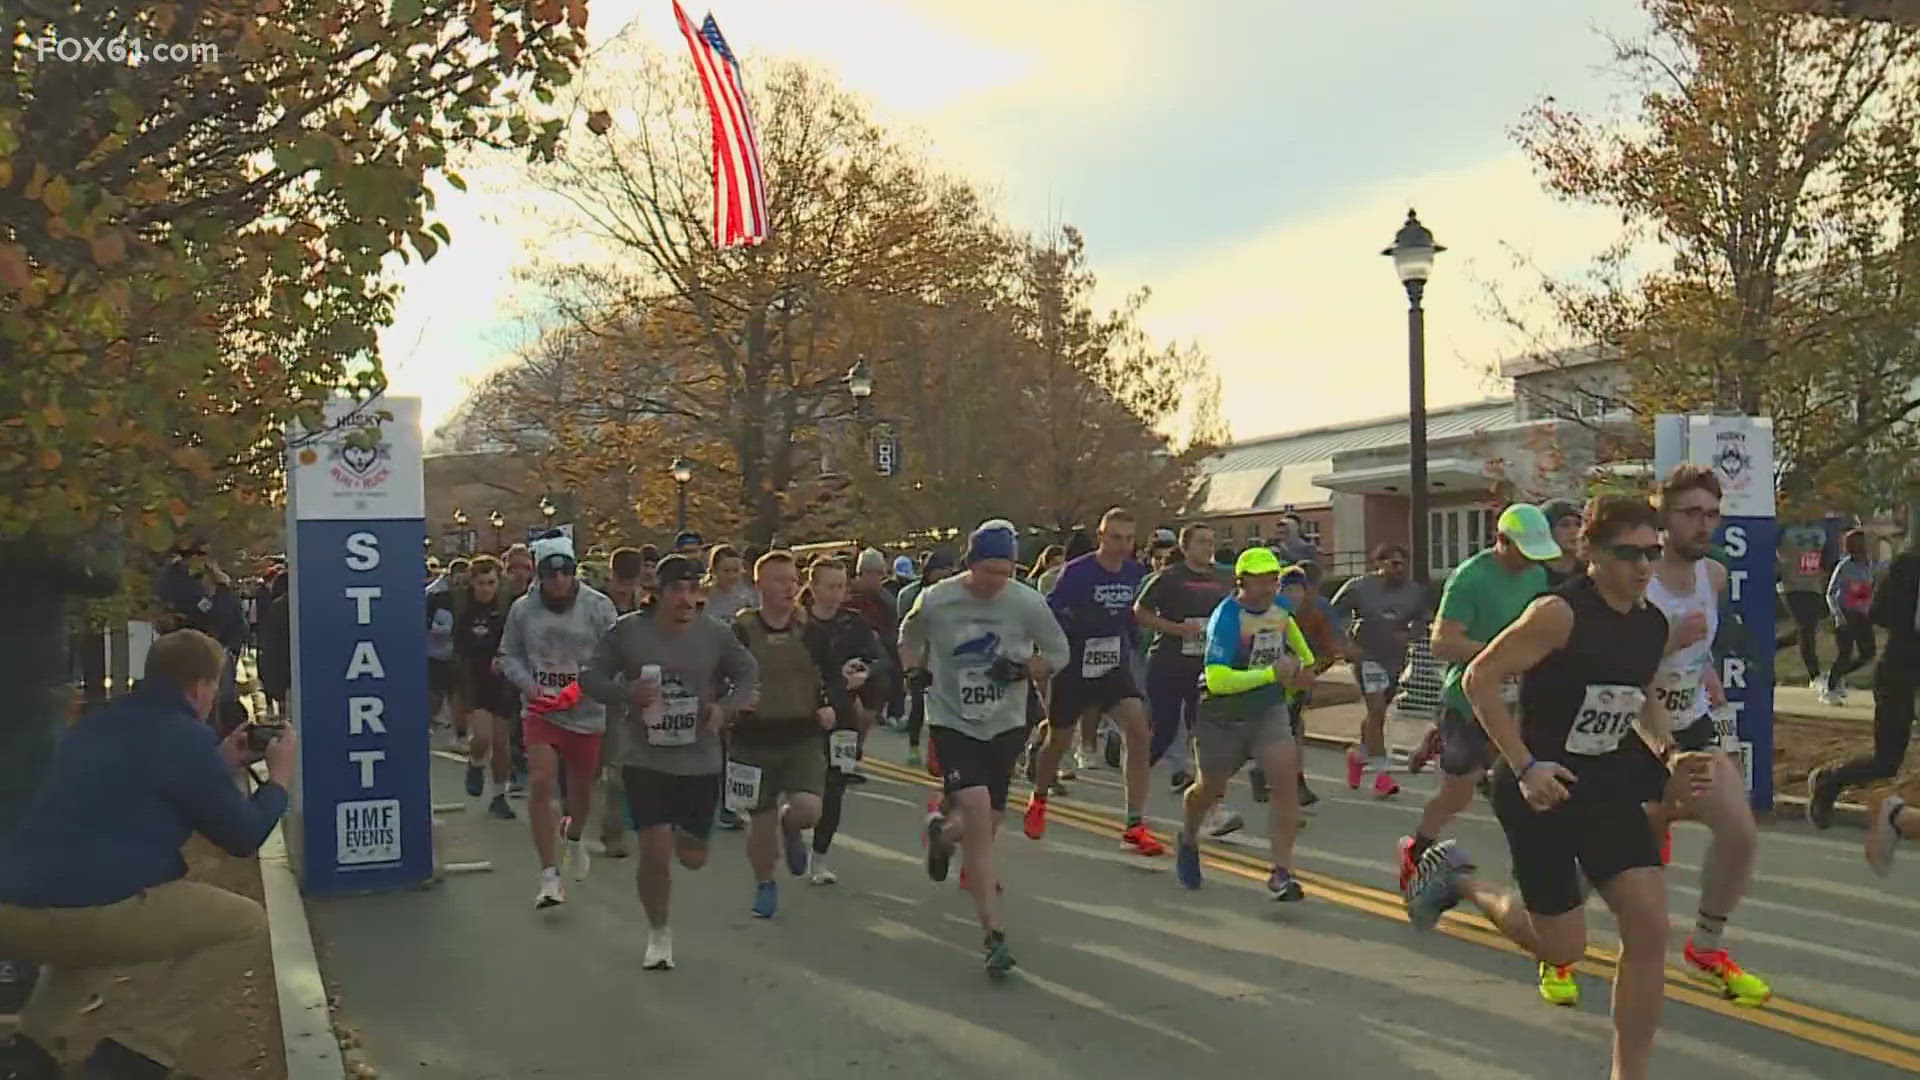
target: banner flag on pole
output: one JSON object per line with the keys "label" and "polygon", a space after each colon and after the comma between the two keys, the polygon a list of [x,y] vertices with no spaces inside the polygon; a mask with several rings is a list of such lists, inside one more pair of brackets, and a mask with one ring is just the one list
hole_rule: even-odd
{"label": "banner flag on pole", "polygon": [[714,243],[721,248],[755,244],[767,238],[768,230],[761,161],[739,65],[711,13],[697,28],[675,0],[674,11],[680,28],[689,45],[709,109],[713,138]]}

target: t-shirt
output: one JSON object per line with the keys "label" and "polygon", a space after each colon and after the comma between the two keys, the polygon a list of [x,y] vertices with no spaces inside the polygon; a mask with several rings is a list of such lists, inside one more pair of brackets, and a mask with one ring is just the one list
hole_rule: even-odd
{"label": "t-shirt", "polygon": [[1125,559],[1117,570],[1109,570],[1099,562],[1097,553],[1089,553],[1066,563],[1046,598],[1065,633],[1072,649],[1065,674],[1097,679],[1125,662],[1135,643],[1137,634],[1132,608],[1145,575],[1144,566],[1132,558]]}
{"label": "t-shirt", "polygon": [[[1445,584],[1437,615],[1439,619],[1463,622],[1466,639],[1486,644],[1520,616],[1532,600],[1548,590],[1544,567],[1534,562],[1518,572],[1510,572],[1499,563],[1496,549],[1489,548],[1473,555],[1456,568]],[[1472,711],[1460,684],[1467,664],[1450,664],[1443,680],[1443,698],[1446,705],[1466,714]]]}
{"label": "t-shirt", "polygon": [[982,741],[1025,726],[1029,690],[1020,682],[1004,683],[990,676],[996,657],[1023,663],[1038,651],[1056,672],[1068,663],[1068,639],[1039,593],[1009,584],[990,598],[982,598],[967,588],[961,576],[926,587],[901,622],[899,643],[903,653],[922,656],[933,681],[926,695],[926,721],[930,725],[952,729]]}
{"label": "t-shirt", "polygon": [[1782,528],[1779,533],[1778,552],[1780,581],[1783,591],[1823,594],[1829,579],[1829,570],[1823,561],[1827,535],[1821,527],[1808,525],[1791,525]]}
{"label": "t-shirt", "polygon": [[1160,661],[1187,660],[1196,668],[1201,666],[1205,650],[1204,630],[1211,614],[1230,590],[1227,578],[1212,567],[1197,572],[1183,561],[1155,573],[1146,580],[1140,591],[1139,602],[1161,618],[1198,627],[1204,632],[1202,637],[1190,640],[1167,634],[1155,634],[1150,650],[1152,656]]}
{"label": "t-shirt", "polygon": [[[1238,670],[1255,670],[1273,665],[1282,657],[1298,652],[1289,641],[1290,615],[1277,600],[1262,611],[1253,611],[1244,607],[1237,596],[1229,595],[1218,604],[1207,623],[1204,661],[1207,666],[1221,665]],[[1276,682],[1241,693],[1229,695],[1208,695],[1209,705],[1229,705],[1229,715],[1243,717],[1259,715],[1285,704],[1288,691],[1281,683]],[[1295,656],[1303,662],[1310,662],[1310,656]]]}
{"label": "t-shirt", "polygon": [[1350,635],[1362,659],[1378,664],[1391,673],[1397,673],[1405,664],[1408,638],[1411,628],[1426,619],[1430,609],[1427,591],[1409,577],[1392,585],[1384,574],[1370,573],[1346,581],[1333,598],[1332,605],[1340,621],[1352,625]]}
{"label": "t-shirt", "polygon": [[[729,627],[711,618],[697,617],[684,627],[660,620],[656,609],[645,609],[623,616],[602,636],[580,681],[583,690],[608,708],[623,727],[616,741],[618,763],[675,775],[718,775],[723,769],[721,737],[706,726],[708,706],[716,704],[735,712],[749,699],[759,680],[754,658]],[[631,683],[648,664],[661,668],[663,699],[658,708],[644,710],[629,708]]]}

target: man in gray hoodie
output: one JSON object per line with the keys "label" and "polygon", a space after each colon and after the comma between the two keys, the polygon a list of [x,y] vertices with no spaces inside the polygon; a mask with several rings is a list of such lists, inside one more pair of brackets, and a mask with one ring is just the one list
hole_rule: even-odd
{"label": "man in gray hoodie", "polygon": [[[536,908],[547,908],[566,901],[555,848],[562,847],[567,876],[580,881],[588,874],[589,858],[582,836],[590,811],[607,713],[603,702],[583,696],[579,678],[598,642],[618,617],[611,599],[579,580],[571,539],[551,535],[532,544],[537,584],[511,606],[502,632],[499,655],[501,674],[519,690],[524,701],[523,736],[529,760],[530,788],[529,809],[534,845],[543,867]],[[555,822],[554,802],[561,768],[566,770],[566,818]],[[562,846],[555,837],[562,825],[567,833]]]}

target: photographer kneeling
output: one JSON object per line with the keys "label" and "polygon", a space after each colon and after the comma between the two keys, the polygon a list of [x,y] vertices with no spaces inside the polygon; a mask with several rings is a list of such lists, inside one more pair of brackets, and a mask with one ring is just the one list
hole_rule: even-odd
{"label": "photographer kneeling", "polygon": [[[196,832],[236,857],[252,856],[282,817],[296,763],[295,740],[289,728],[274,739],[244,725],[220,741],[205,722],[219,694],[227,653],[215,639],[190,629],[158,637],[148,653],[145,678],[130,693],[74,724],[62,735],[53,765],[27,811],[0,843],[0,953],[47,966],[26,1005],[0,1076],[59,1077],[57,1061],[78,1055],[69,1044],[85,1006],[127,967],[169,961],[169,978],[199,987],[237,978],[248,966],[248,951],[267,929],[264,909],[250,898],[188,879],[181,846]],[[219,999],[170,994],[138,1005],[138,1016],[113,1017],[87,1061],[87,1078],[163,1078],[192,1037],[217,1032],[223,1015],[199,1015]],[[247,798],[235,784],[235,770],[264,757],[271,779]]]}

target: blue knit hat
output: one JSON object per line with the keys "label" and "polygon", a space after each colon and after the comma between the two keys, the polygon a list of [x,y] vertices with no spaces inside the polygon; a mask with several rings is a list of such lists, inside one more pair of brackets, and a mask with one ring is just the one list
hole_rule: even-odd
{"label": "blue knit hat", "polygon": [[965,562],[971,564],[988,559],[1001,559],[1016,560],[1018,556],[1018,537],[1014,529],[1004,521],[996,519],[983,524],[972,532],[968,539]]}

